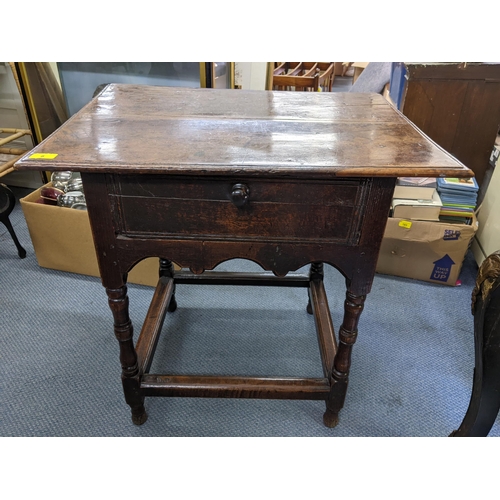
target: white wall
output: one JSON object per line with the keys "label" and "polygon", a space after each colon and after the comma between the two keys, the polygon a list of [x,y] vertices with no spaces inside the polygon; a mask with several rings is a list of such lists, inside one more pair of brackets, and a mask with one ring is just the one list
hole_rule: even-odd
{"label": "white wall", "polygon": [[[15,80],[10,66],[8,62],[0,62],[0,128],[29,129],[23,103]],[[0,182],[8,185],[32,188],[38,188],[42,183],[42,179],[39,172],[16,171],[6,175],[0,178]],[[19,148],[29,150],[34,146],[30,136],[26,135],[14,141],[7,143],[4,147]],[[0,164],[12,160],[15,156],[0,154]],[[2,137],[6,137],[11,134],[2,134]]]}
{"label": "white wall", "polygon": [[266,90],[267,68],[268,62],[235,62],[235,85],[241,85],[241,88],[245,90]]}
{"label": "white wall", "polygon": [[49,64],[52,70],[54,75],[60,86],[61,86],[57,64],[56,62],[49,62]]}

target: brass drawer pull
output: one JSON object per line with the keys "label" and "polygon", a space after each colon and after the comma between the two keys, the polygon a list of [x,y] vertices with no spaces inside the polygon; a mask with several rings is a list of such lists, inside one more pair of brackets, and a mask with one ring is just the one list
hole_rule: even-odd
{"label": "brass drawer pull", "polygon": [[236,183],[238,184],[233,185],[232,189],[231,198],[234,204],[235,205],[240,208],[246,205],[248,202],[250,191],[246,184]]}

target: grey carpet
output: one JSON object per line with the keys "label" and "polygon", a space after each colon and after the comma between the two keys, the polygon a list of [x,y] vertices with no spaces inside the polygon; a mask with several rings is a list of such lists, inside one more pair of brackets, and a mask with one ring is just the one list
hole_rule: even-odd
{"label": "grey carpet", "polygon": [[385,86],[390,81],[391,73],[391,62],[370,62],[352,85],[348,92],[355,92],[359,93],[368,92],[382,93]]}
{"label": "grey carpet", "polygon": [[[0,436],[446,436],[460,424],[469,402],[473,371],[473,318],[470,312],[470,296],[478,266],[468,254],[461,276],[463,286],[455,288],[377,274],[360,321],[359,336],[353,352],[350,386],[339,424],[334,430],[322,426],[323,402],[219,399],[148,398],[145,403],[150,418],[141,428],[133,425],[122,394],[117,343],[112,332],[112,320],[100,279],[39,268],[19,203],[10,218],[29,255],[21,261],[5,228],[0,226]],[[152,369],[167,369],[179,373],[208,373],[261,375],[322,376],[313,320],[305,311],[307,300],[305,289],[184,286],[177,286],[178,310],[167,318]],[[344,292],[343,278],[327,265],[325,280],[335,327],[340,325]],[[153,291],[148,286],[129,285],[131,316],[138,333]],[[220,266],[229,269],[259,269],[255,264],[239,260]],[[500,436],[499,418],[489,436]]]}

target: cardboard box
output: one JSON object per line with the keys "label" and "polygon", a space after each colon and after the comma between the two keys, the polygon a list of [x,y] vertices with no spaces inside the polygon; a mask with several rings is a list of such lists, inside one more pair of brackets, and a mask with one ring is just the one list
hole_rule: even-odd
{"label": "cardboard box", "polygon": [[343,67],[343,63],[341,62],[335,62],[334,65],[334,75],[337,76],[343,76],[344,69]]}
{"label": "cardboard box", "polygon": [[423,221],[411,221],[399,218],[389,218],[386,227],[381,247],[376,270],[379,273],[421,280],[433,283],[455,286],[462,267],[463,261],[478,227],[477,220],[473,217],[471,225]]}
{"label": "cardboard box", "polygon": [[353,81],[353,85],[357,79],[369,63],[367,62],[353,62],[351,66],[352,67],[354,68]]}
{"label": "cardboard box", "polygon": [[382,95],[394,108],[395,106],[395,105],[392,101],[389,93],[390,85],[388,82],[384,87],[383,92],[382,90]]}
{"label": "cardboard box", "polygon": [[[41,187],[19,201],[21,205],[28,227],[38,263],[41,267],[75,273],[100,277],[98,265],[87,212],[73,209],[36,203],[40,195]],[[128,275],[128,282],[144,285],[156,286],[158,282],[159,258],[148,258],[137,264]]]}

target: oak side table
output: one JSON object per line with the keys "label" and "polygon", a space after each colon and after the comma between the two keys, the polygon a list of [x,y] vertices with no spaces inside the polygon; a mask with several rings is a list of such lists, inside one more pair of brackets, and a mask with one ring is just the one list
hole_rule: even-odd
{"label": "oak side table", "polygon": [[[68,170],[81,172],[100,271],[114,320],[114,332],[119,342],[125,400],[131,408],[133,423],[140,425],[146,421],[145,396],[267,398],[326,400],[325,425],[335,427],[346,395],[351,353],[366,295],[370,291],[397,176],[472,177],[472,172],[426,137],[379,94],[292,92],[195,89],[112,84],[15,165],[16,169],[52,171]],[[324,373],[322,378],[252,377],[150,373],[150,367],[166,313],[176,311],[175,287],[176,283],[306,287],[309,295],[308,312],[314,315]],[[146,318],[136,344],[128,311],[127,272],[145,257],[160,257],[159,280]],[[346,278],[346,293],[343,322],[335,335],[323,283],[323,262],[332,265]],[[242,274],[212,271],[217,264],[234,257],[256,261],[267,272]],[[287,274],[309,264],[308,275]],[[174,272],[173,261],[183,269]]]}

